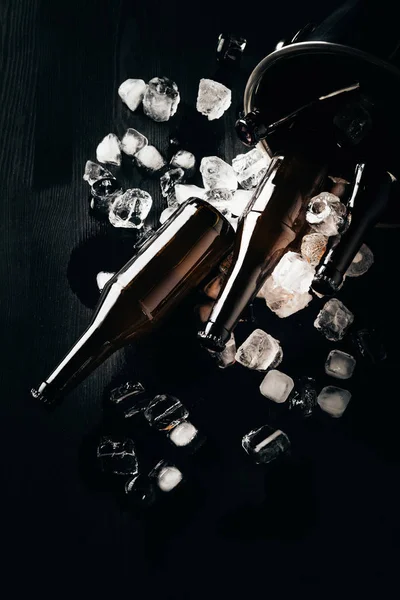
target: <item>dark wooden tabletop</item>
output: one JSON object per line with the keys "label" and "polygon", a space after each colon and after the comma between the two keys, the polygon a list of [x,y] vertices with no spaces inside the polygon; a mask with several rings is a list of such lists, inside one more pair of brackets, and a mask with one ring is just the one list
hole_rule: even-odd
{"label": "dark wooden tabletop", "polygon": [[[97,143],[110,131],[120,136],[129,125],[142,131],[157,148],[167,153],[168,137],[178,125],[190,131],[188,144],[198,157],[216,154],[229,161],[242,150],[232,127],[250,70],[284,37],[290,36],[311,19],[321,19],[337,2],[255,2],[250,3],[111,0],[1,0],[0,158],[1,162],[1,354],[2,532],[2,585],[8,576],[15,591],[51,593],[57,599],[64,590],[76,594],[103,592],[176,599],[250,597],[289,587],[352,590],[386,585],[397,567],[399,486],[398,327],[397,305],[398,231],[376,229],[368,240],[376,260],[368,275],[347,282],[340,296],[360,323],[375,324],[385,340],[389,360],[374,369],[359,364],[349,387],[354,395],[342,420],[331,420],[320,414],[293,430],[293,461],[282,471],[257,469],[243,452],[240,441],[244,433],[268,420],[267,402],[258,392],[261,375],[238,366],[219,371],[178,331],[121,352],[104,364],[50,415],[30,397],[29,390],[47,375],[85,328],[96,300],[95,273],[121,266],[128,257],[134,237],[89,215],[87,189],[82,177],[86,159],[94,159]],[[175,393],[192,408],[193,419],[209,439],[209,451],[197,465],[196,485],[182,499],[145,514],[122,507],[113,493],[93,483],[86,455],[104,424],[102,409],[103,392],[115,378],[151,379],[155,387]],[[282,370],[292,375],[312,374],[324,386],[323,365],[331,345],[311,325],[321,305],[317,302],[285,322],[272,315],[261,302],[255,305],[257,324],[281,340],[284,351]],[[216,73],[215,49],[218,33],[232,30],[247,37],[248,45],[234,85],[232,107],[220,121],[208,122],[194,111],[199,79]],[[140,113],[130,113],[117,96],[118,85],[128,77],[148,79],[161,74],[178,82],[182,104],[171,122],[156,124]],[[123,182],[148,190],[155,200],[148,224],[155,226],[164,206],[156,180],[145,179],[135,169],[123,168],[119,175]],[[239,343],[255,326],[246,322],[237,329]]]}

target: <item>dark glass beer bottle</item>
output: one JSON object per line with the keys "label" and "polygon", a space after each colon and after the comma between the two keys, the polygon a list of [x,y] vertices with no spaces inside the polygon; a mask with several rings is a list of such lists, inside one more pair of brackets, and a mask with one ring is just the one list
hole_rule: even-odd
{"label": "dark glass beer bottle", "polygon": [[105,286],[89,326],[61,362],[32,395],[49,405],[77,385],[108,357],[123,345],[149,333],[198,286],[209,273],[232,249],[234,234],[233,228],[219,212],[206,202],[193,198],[182,205],[178,211],[141,247],[139,251]]}

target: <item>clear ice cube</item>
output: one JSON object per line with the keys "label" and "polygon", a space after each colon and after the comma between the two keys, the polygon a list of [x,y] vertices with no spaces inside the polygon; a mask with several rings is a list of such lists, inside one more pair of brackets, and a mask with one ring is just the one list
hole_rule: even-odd
{"label": "clear ice cube", "polygon": [[253,192],[239,189],[234,192],[233,199],[230,206],[231,212],[233,216],[239,217],[241,216],[253,196]]}
{"label": "clear ice cube", "polygon": [[328,192],[323,192],[311,199],[307,209],[306,218],[313,230],[329,237],[336,235],[342,231],[345,225],[347,210],[345,205],[341,203],[338,197]]}
{"label": "clear ice cube", "polygon": [[336,378],[345,380],[350,378],[353,374],[356,365],[356,361],[353,356],[349,354],[339,350],[334,349],[330,352],[325,363],[325,372],[329,375]]}
{"label": "clear ice cube", "polygon": [[111,390],[109,398],[109,405],[114,410],[123,418],[129,418],[143,411],[147,405],[148,401],[145,395],[145,387],[139,382],[135,382],[129,381]]}
{"label": "clear ice cube", "polygon": [[203,199],[205,195],[206,190],[195,185],[175,184],[175,196],[178,204],[181,204],[190,198],[194,197],[196,198]]}
{"label": "clear ice cube", "polygon": [[131,111],[135,111],[141,103],[143,99],[144,94],[146,90],[146,84],[144,80],[140,79],[128,79],[119,86],[118,93],[123,102],[126,104]]}
{"label": "clear ice cube", "polygon": [[122,195],[117,197],[112,204],[109,213],[109,220],[112,225],[116,227],[131,228],[140,229],[143,225],[144,220],[148,215],[152,206],[152,199],[149,193],[138,188],[129,189]]}
{"label": "clear ice cube", "polygon": [[235,357],[237,362],[248,368],[263,371],[278,366],[282,360],[283,354],[279,341],[267,333],[260,329],[255,329],[251,334],[238,349]]}
{"label": "clear ice cube", "polygon": [[275,285],[278,286],[291,293],[298,294],[303,294],[308,292],[314,277],[315,271],[308,261],[299,254],[294,252],[289,251],[284,255],[275,268],[272,275]]}
{"label": "clear ice cube", "polygon": [[309,304],[313,297],[307,292],[301,293],[292,293],[281,287],[276,284],[273,276],[269,276],[256,296],[263,298],[271,311],[281,318],[285,318],[305,308]]}
{"label": "clear ice cube", "polygon": [[261,152],[257,147],[244,154],[240,154],[235,157],[232,162],[232,166],[239,183],[244,189],[249,190],[254,189],[258,185],[265,174],[271,161],[270,157],[265,153]]}
{"label": "clear ice cube", "polygon": [[100,292],[102,291],[106,284],[115,274],[114,272],[106,272],[102,271],[98,273],[96,277],[96,281],[98,288]]}
{"label": "clear ice cube", "polygon": [[118,138],[115,134],[111,133],[104,137],[102,141],[98,145],[96,151],[96,157],[99,162],[112,164],[120,167],[121,161],[121,149],[120,142]]}
{"label": "clear ice cube", "polygon": [[313,413],[317,403],[316,383],[314,378],[303,376],[298,382],[295,387],[295,389],[289,400],[289,408],[293,413],[301,415],[303,417],[310,417]]}
{"label": "clear ice cube", "polygon": [[341,301],[335,298],[332,298],[326,302],[324,306],[317,316],[314,325],[329,341],[338,341],[343,338],[354,319],[354,316]]}
{"label": "clear ice cube", "polygon": [[242,440],[242,446],[247,453],[252,456],[257,464],[267,464],[275,460],[279,457],[284,455],[290,451],[290,441],[287,435],[282,431],[278,429],[276,430],[267,425],[265,425],[257,429],[251,431],[244,436]]}
{"label": "clear ice cube", "polygon": [[109,213],[112,202],[123,193],[120,183],[114,178],[103,178],[94,182],[91,187],[91,196],[92,196],[90,204],[91,209],[96,213],[100,215],[108,215]]}
{"label": "clear ice cube", "polygon": [[195,157],[192,153],[185,150],[180,150],[175,153],[170,162],[172,167],[178,167],[184,169],[188,175],[193,173],[195,168],[196,161]]}
{"label": "clear ice cube", "polygon": [[134,159],[139,167],[145,170],[149,173],[154,173],[160,170],[165,166],[166,162],[161,154],[154,146],[150,145],[146,145],[140,150],[135,155]]}
{"label": "clear ice cube", "polygon": [[374,261],[374,256],[372,252],[366,244],[363,244],[350,265],[346,272],[346,276],[353,277],[357,277],[362,275],[366,273],[372,265]]}
{"label": "clear ice cube", "polygon": [[155,502],[156,498],[154,483],[146,475],[138,475],[127,481],[125,485],[125,492],[130,501],[142,506],[150,506]]}
{"label": "clear ice cube", "polygon": [[212,190],[207,190],[203,198],[223,214],[225,215],[229,213],[230,215],[230,205],[233,198],[233,194],[231,190],[227,189],[210,189]]}
{"label": "clear ice cube", "polygon": [[169,438],[176,446],[181,447],[188,446],[195,439],[198,434],[198,431],[194,425],[188,421],[184,421],[175,426],[169,434]]}
{"label": "clear ice cube", "polygon": [[242,37],[229,34],[225,34],[221,33],[218,38],[217,51],[217,60],[221,62],[229,63],[234,63],[239,61],[242,55],[247,43],[246,39]]}
{"label": "clear ice cube", "polygon": [[271,400],[277,403],[282,403],[286,401],[294,387],[294,382],[292,378],[281,371],[272,369],[265,376],[259,388],[262,395]]}
{"label": "clear ice cube", "polygon": [[377,364],[383,361],[387,358],[387,353],[382,340],[377,331],[374,329],[363,328],[356,331],[352,336],[352,341],[357,351],[361,358],[372,364]]}
{"label": "clear ice cube", "polygon": [[121,148],[124,153],[129,156],[133,156],[137,154],[141,149],[148,145],[148,139],[142,134],[134,128],[128,128],[126,132],[121,140]]}
{"label": "clear ice cube", "polygon": [[231,166],[220,158],[216,156],[210,156],[202,158],[200,166],[200,170],[203,180],[203,184],[206,189],[228,189],[234,191],[237,189],[237,180],[234,172]]}
{"label": "clear ice cube", "polygon": [[128,476],[126,475],[134,476],[138,474],[138,462],[133,441],[129,438],[118,438],[109,436],[101,437],[97,450],[97,457],[100,463],[101,469],[104,473],[109,474],[121,475]]}
{"label": "clear ice cube", "polygon": [[180,96],[177,84],[170,79],[163,77],[153,77],[148,84],[143,99],[143,108],[144,112],[148,117],[157,122],[163,122],[167,121],[176,113],[180,100]]}
{"label": "clear ice cube", "polygon": [[96,181],[104,178],[113,179],[112,173],[100,165],[90,160],[88,160],[85,165],[85,169],[83,179],[89,183],[89,185],[93,185]]}
{"label": "clear ice cube", "polygon": [[326,249],[328,237],[320,233],[311,233],[304,236],[302,240],[301,249],[301,255],[309,262],[311,266],[315,268],[319,263]]}
{"label": "clear ice cube", "polygon": [[175,466],[171,464],[164,460],[161,460],[154,468],[150,473],[150,477],[154,479],[160,490],[164,492],[170,492],[180,484],[183,478],[183,473]]}
{"label": "clear ice cube", "polygon": [[177,398],[171,395],[164,394],[160,394],[150,401],[145,411],[144,416],[151,425],[157,429],[162,430],[170,430],[182,421],[186,420],[189,415],[188,411]]}
{"label": "clear ice cube", "polygon": [[198,112],[206,116],[210,120],[219,119],[230,106],[231,104],[231,90],[219,82],[209,79],[200,79],[196,107]]}
{"label": "clear ice cube", "polygon": [[338,418],[342,416],[351,398],[351,393],[347,390],[333,386],[328,386],[323,388],[318,396],[318,403],[321,409],[333,417]]}
{"label": "clear ice cube", "polygon": [[185,172],[182,168],[178,167],[178,168],[171,169],[164,174],[160,179],[160,186],[163,197],[167,198],[169,206],[173,206],[178,204],[175,195],[175,185],[183,180],[185,176]]}

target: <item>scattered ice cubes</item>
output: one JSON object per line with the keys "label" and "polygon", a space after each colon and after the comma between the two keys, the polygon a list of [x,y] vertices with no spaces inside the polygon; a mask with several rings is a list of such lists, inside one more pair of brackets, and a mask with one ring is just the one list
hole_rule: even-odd
{"label": "scattered ice cubes", "polygon": [[159,222],[161,225],[165,223],[177,210],[180,206],[169,206],[165,209],[162,212],[159,218]]}
{"label": "scattered ice cubes", "polygon": [[311,266],[315,268],[319,263],[326,249],[328,237],[320,233],[311,233],[304,236],[302,240],[301,249],[301,253],[303,257],[309,262]]}
{"label": "scattered ice cubes", "polygon": [[98,288],[100,292],[102,291],[106,284],[115,274],[114,272],[106,272],[102,271],[98,273],[96,277],[96,281]]}
{"label": "scattered ice cubes", "polygon": [[341,203],[338,197],[328,192],[323,192],[311,199],[307,209],[306,218],[313,230],[329,237],[336,235],[342,231],[345,225],[347,210],[345,205]]}
{"label": "scattered ice cubes", "polygon": [[101,437],[97,450],[97,455],[102,471],[107,474],[111,474],[129,476],[133,476],[137,475],[139,471],[138,466],[138,462],[133,441],[129,438],[117,438],[109,436]]}
{"label": "scattered ice cubes", "polygon": [[141,149],[148,145],[148,139],[142,134],[134,128],[128,128],[126,132],[121,140],[121,148],[124,153],[129,156],[133,156],[137,154]]}
{"label": "scattered ice cubes", "polygon": [[257,429],[251,431],[244,436],[242,440],[242,446],[247,453],[252,456],[257,464],[267,464],[289,452],[290,448],[290,441],[287,435],[282,431],[278,429],[276,430],[267,425],[265,425]]}
{"label": "scattered ice cubes", "polygon": [[176,184],[175,189],[175,194],[178,204],[181,204],[190,198],[194,197],[196,198],[203,199],[205,195],[206,190],[195,185],[190,185]]}
{"label": "scattered ice cubes", "polygon": [[182,421],[186,420],[189,415],[188,411],[177,398],[171,395],[164,394],[160,394],[150,401],[145,411],[144,416],[151,425],[157,429],[162,430],[170,430]]}
{"label": "scattered ice cubes", "polygon": [[234,172],[231,166],[220,158],[216,156],[210,156],[202,158],[200,166],[200,170],[203,180],[203,184],[206,189],[228,189],[234,191],[237,189],[237,180]]}
{"label": "scattered ice cubes", "polygon": [[144,386],[139,382],[129,381],[111,390],[109,398],[109,404],[122,418],[129,418],[143,411],[148,403],[148,399],[146,398]]}
{"label": "scattered ice cubes", "polygon": [[235,357],[237,362],[248,368],[263,371],[278,366],[282,360],[283,354],[279,341],[267,333],[260,329],[255,329],[251,334],[238,349]]}
{"label": "scattered ice cubes", "polygon": [[152,206],[152,199],[149,193],[138,188],[129,189],[123,194],[115,199],[111,206],[109,214],[109,220],[112,225],[116,227],[131,228],[139,229],[143,227],[143,223],[149,213]]}
{"label": "scattered ice cubes", "polygon": [[164,174],[160,179],[160,186],[163,197],[167,198],[169,206],[174,206],[178,204],[175,195],[175,185],[183,180],[185,176],[185,172],[182,168],[178,167],[178,168],[171,169]]}
{"label": "scattered ice cubes", "polygon": [[89,185],[93,185],[97,180],[105,178],[113,179],[112,173],[100,165],[90,160],[88,160],[85,165],[85,169],[83,179],[89,183]]}
{"label": "scattered ice cubes", "polygon": [[308,261],[303,258],[300,254],[289,251],[284,255],[275,268],[272,274],[275,284],[292,293],[302,294],[308,292],[314,277],[315,271]]}
{"label": "scattered ice cubes", "polygon": [[353,374],[356,365],[356,361],[353,356],[349,354],[339,350],[333,349],[329,354],[325,363],[325,372],[329,375],[336,378],[345,380],[350,378]]}
{"label": "scattered ice cubes", "polygon": [[300,293],[292,293],[281,287],[276,284],[273,276],[271,274],[267,279],[262,287],[256,296],[263,298],[270,310],[276,314],[280,318],[285,318],[305,308],[313,298],[308,292]]}
{"label": "scattered ice cubes", "polygon": [[120,142],[118,138],[115,134],[111,133],[104,137],[97,147],[96,152],[96,157],[99,162],[112,164],[120,167],[121,161],[121,149]]}
{"label": "scattered ice cubes", "polygon": [[246,46],[247,42],[245,38],[239,36],[235,36],[231,34],[225,34],[221,33],[218,38],[217,51],[217,60],[221,62],[231,63],[238,62],[240,59]]}
{"label": "scattered ice cubes", "polygon": [[363,244],[350,265],[346,272],[346,276],[353,277],[357,277],[362,275],[366,273],[372,265],[374,261],[374,256],[372,252],[366,244]]}
{"label": "scattered ice cubes", "polygon": [[305,376],[299,379],[294,392],[289,399],[289,409],[295,413],[299,414],[303,417],[310,417],[313,413],[314,409],[317,404],[317,396],[315,379],[310,377]]}
{"label": "scattered ice cubes", "polygon": [[123,102],[126,104],[131,111],[135,111],[141,103],[146,90],[146,84],[144,80],[140,79],[131,79],[126,80],[119,86],[118,93]]}
{"label": "scattered ice cubes", "polygon": [[335,298],[332,298],[326,302],[324,306],[317,316],[314,325],[320,332],[324,334],[327,339],[335,342],[341,340],[354,320],[354,315],[341,301]]}
{"label": "scattered ice cubes", "polygon": [[351,393],[347,390],[333,386],[328,386],[323,388],[318,396],[318,403],[321,409],[333,417],[338,418],[342,416],[351,398]]}
{"label": "scattered ice cubes", "polygon": [[136,504],[144,506],[150,506],[155,502],[156,498],[154,483],[146,475],[138,475],[127,481],[125,485],[125,492],[128,498]]}
{"label": "scattered ice cubes", "polygon": [[265,376],[259,388],[262,395],[271,400],[277,403],[282,403],[286,401],[294,387],[294,382],[292,378],[281,371],[272,369]]}
{"label": "scattered ice cubes", "polygon": [[373,329],[363,328],[356,331],[352,336],[352,341],[360,356],[362,358],[372,364],[377,364],[383,361],[387,358],[387,354],[381,338],[377,331]]}
{"label": "scattered ice cubes", "polygon": [[176,488],[183,479],[183,475],[181,471],[175,466],[171,464],[164,460],[161,460],[154,468],[150,473],[150,477],[156,480],[156,482],[160,490],[164,492],[169,492]]}
{"label": "scattered ice cubes", "polygon": [[265,153],[261,152],[258,148],[255,148],[246,153],[237,155],[232,162],[232,166],[239,183],[244,189],[249,190],[254,189],[258,185],[265,174],[271,161],[270,157]]}
{"label": "scattered ice cubes", "polygon": [[172,430],[169,434],[169,438],[176,446],[181,447],[188,446],[195,439],[198,434],[198,431],[194,425],[188,421],[184,421],[172,429]]}
{"label": "scattered ice cubes", "polygon": [[175,153],[170,162],[171,166],[180,168],[184,169],[187,173],[189,175],[193,173],[195,168],[196,161],[195,157],[191,152],[184,150],[180,150]]}
{"label": "scattered ice cubes", "polygon": [[200,79],[196,107],[198,112],[206,116],[210,120],[219,119],[230,106],[231,104],[231,90],[219,82],[209,79]]}
{"label": "scattered ice cubes", "polygon": [[106,178],[100,179],[94,182],[91,187],[91,194],[92,196],[90,206],[92,210],[100,215],[108,215],[112,202],[123,193],[120,183],[113,177],[111,178]]}
{"label": "scattered ice cubes", "polygon": [[160,153],[153,145],[147,145],[137,152],[135,156],[135,160],[138,166],[146,171],[151,174],[156,172],[160,170],[165,166],[166,162],[163,157]]}
{"label": "scattered ice cubes", "polygon": [[153,77],[148,83],[143,99],[143,108],[144,112],[148,117],[157,122],[162,122],[167,121],[176,113],[180,100],[180,96],[177,84],[166,77]]}

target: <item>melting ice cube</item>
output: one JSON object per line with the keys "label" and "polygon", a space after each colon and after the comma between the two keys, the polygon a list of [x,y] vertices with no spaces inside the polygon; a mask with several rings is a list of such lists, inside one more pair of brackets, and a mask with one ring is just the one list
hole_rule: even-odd
{"label": "melting ice cube", "polygon": [[196,108],[198,112],[206,116],[210,120],[219,119],[230,106],[231,104],[231,90],[219,82],[208,79],[201,79],[199,85]]}
{"label": "melting ice cube", "polygon": [[311,199],[306,214],[306,219],[312,228],[317,232],[327,236],[334,236],[341,232],[345,225],[347,209],[345,205],[341,203],[338,197],[328,192],[323,192]]}
{"label": "melting ice cube", "polygon": [[124,153],[129,156],[133,156],[143,148],[148,145],[148,139],[142,134],[134,128],[128,128],[121,141],[121,148]]}
{"label": "melting ice cube", "polygon": [[290,441],[287,435],[281,430],[275,430],[267,425],[265,425],[257,429],[251,431],[244,436],[242,440],[242,446],[247,453],[254,458],[255,462],[258,463],[268,464],[279,457],[287,453],[290,449]]}
{"label": "melting ice cube", "polygon": [[120,142],[118,138],[115,134],[111,133],[106,136],[102,140],[97,147],[96,152],[96,156],[98,161],[102,163],[107,163],[112,164],[118,166],[121,164],[121,155]]}
{"label": "melting ice cube", "polygon": [[294,387],[294,383],[293,379],[281,371],[272,369],[265,376],[260,386],[260,391],[263,396],[277,403],[282,403],[286,401]]}
{"label": "melting ice cube", "polygon": [[206,189],[228,189],[234,191],[237,189],[237,182],[235,174],[231,166],[220,158],[216,156],[210,156],[202,158],[201,162],[200,169],[203,181],[203,184]]}
{"label": "melting ice cube", "polygon": [[237,362],[248,368],[261,371],[265,371],[269,368],[273,368],[279,365],[283,357],[283,353],[279,341],[274,338],[267,333],[260,329],[256,329],[251,334],[238,349],[235,357]]}
{"label": "melting ice cube", "polygon": [[335,349],[330,352],[327,358],[325,365],[325,372],[333,377],[344,380],[349,379],[352,375],[356,366],[356,362],[353,356],[344,352]]}
{"label": "melting ice cube", "polygon": [[139,167],[144,169],[150,174],[158,171],[164,167],[166,163],[163,157],[160,153],[154,146],[150,145],[146,145],[140,150],[136,154],[134,159]]}
{"label": "melting ice cube", "polygon": [[317,316],[314,325],[319,331],[324,334],[326,338],[332,341],[337,341],[341,340],[354,320],[354,316],[341,301],[335,298],[332,298],[326,302],[324,306]]}
{"label": "melting ice cube", "polygon": [[333,417],[338,418],[342,416],[351,398],[351,393],[347,390],[333,386],[328,386],[323,388],[318,396],[318,403],[321,409]]}
{"label": "melting ice cube", "polygon": [[112,173],[100,165],[92,161],[88,160],[85,165],[85,169],[83,179],[89,183],[90,186],[97,181],[104,178],[113,179]]}
{"label": "melting ice cube", "polygon": [[178,87],[176,83],[165,77],[155,77],[149,81],[143,100],[143,109],[145,114],[156,122],[162,122],[167,121],[176,113],[180,99]]}
{"label": "melting ice cube", "polygon": [[128,79],[119,86],[118,93],[122,100],[128,107],[131,111],[135,111],[138,107],[142,101],[146,88],[146,84],[144,80],[140,79]]}
{"label": "melting ice cube", "polygon": [[358,252],[354,258],[351,264],[346,272],[346,276],[353,277],[357,277],[365,274],[372,265],[374,261],[374,256],[372,252],[366,244],[363,244]]}
{"label": "melting ice cube", "polygon": [[148,405],[145,411],[144,415],[148,422],[157,429],[162,430],[170,430],[184,420],[190,415],[188,411],[177,398],[171,395],[161,394],[155,397]]}
{"label": "melting ice cube", "polygon": [[109,406],[124,418],[129,418],[143,411],[147,405],[148,401],[145,396],[145,387],[139,382],[133,382],[129,381],[111,390],[109,398]]}
{"label": "melting ice cube", "polygon": [[112,202],[123,193],[121,186],[117,180],[113,178],[103,178],[94,182],[91,187],[91,192],[92,198],[90,204],[91,209],[100,216],[101,215],[108,215]]}
{"label": "melting ice cube", "polygon": [[146,191],[135,188],[127,190],[123,195],[118,197],[112,204],[110,209],[109,216],[110,223],[115,227],[134,228],[138,229],[143,227],[143,223],[151,208],[152,204],[152,198]]}
{"label": "melting ice cube", "polygon": [[271,161],[268,155],[255,148],[244,154],[240,154],[235,157],[232,162],[232,166],[239,183],[244,189],[249,190],[254,188],[258,185],[265,174]]}
{"label": "melting ice cube", "polygon": [[131,475],[133,476],[138,474],[138,463],[135,451],[135,447],[133,441],[128,438],[118,438],[106,436],[101,439],[97,449],[97,455],[102,471],[107,474],[124,475]]}

